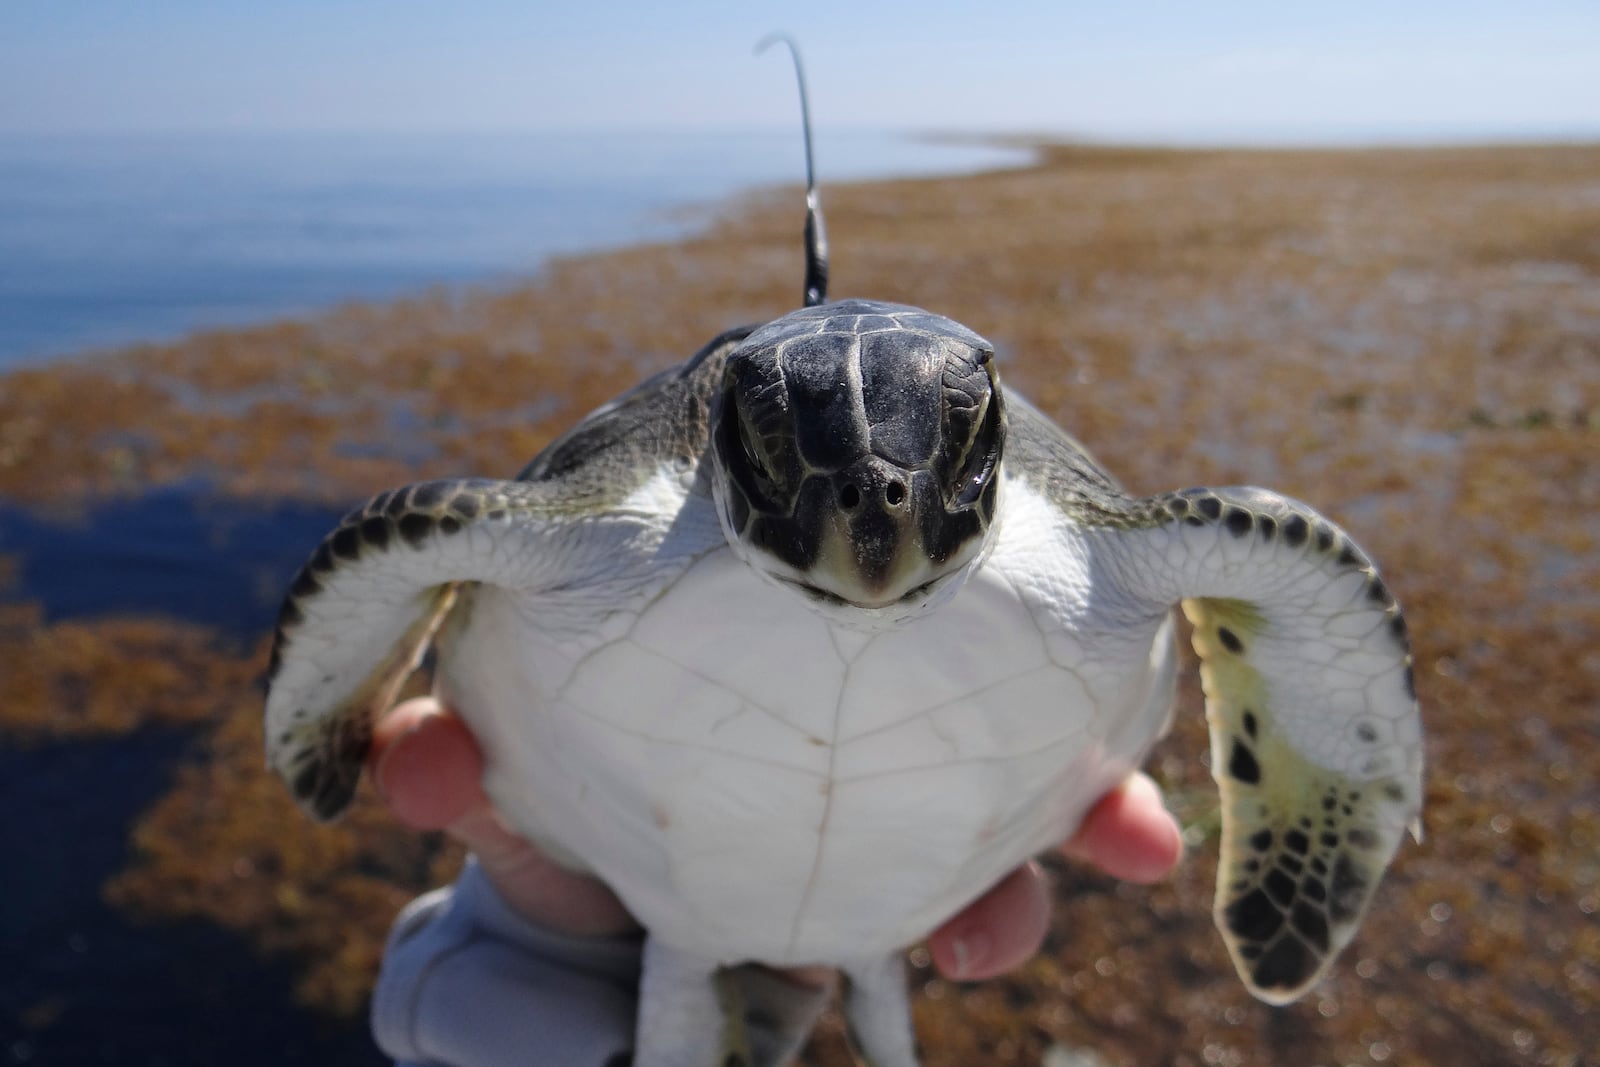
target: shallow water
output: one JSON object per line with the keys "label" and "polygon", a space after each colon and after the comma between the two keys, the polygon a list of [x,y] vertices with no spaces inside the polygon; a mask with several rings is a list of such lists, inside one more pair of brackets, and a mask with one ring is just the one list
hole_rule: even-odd
{"label": "shallow water", "polygon": [[168,617],[211,627],[240,640],[250,640],[269,630],[289,579],[341,514],[337,510],[305,504],[277,503],[264,507],[224,498],[198,487],[167,487],[134,497],[109,499],[68,512],[31,511],[0,500],[0,551],[17,557],[12,597],[41,604],[46,621],[128,614]]}
{"label": "shallow water", "polygon": [[[93,347],[167,339],[190,331],[310,312],[346,301],[384,299],[436,285],[501,282],[534,273],[548,257],[682,235],[706,206],[743,188],[800,181],[803,168],[798,130],[765,133],[464,135],[193,135],[0,137],[0,367]],[[828,180],[967,171],[1025,162],[1024,151],[916,140],[877,131],[822,132],[816,150]]]}
{"label": "shallow water", "polygon": [[[35,743],[0,732],[0,809],[26,815],[0,820],[0,886],[0,957],[9,962],[0,977],[0,1061],[13,1063],[209,1065],[224,1062],[382,1063],[360,1023],[319,1019],[293,1000],[293,968],[263,960],[248,940],[211,923],[142,924],[104,899],[103,885],[137,856],[130,832],[134,821],[172,787],[177,768],[204,756],[195,750],[204,728],[146,726],[120,737]],[[171,618],[210,627],[226,643],[248,646],[270,627],[286,581],[338,514],[309,504],[251,507],[191,486],[100,502],[71,513],[32,512],[0,502],[0,549],[17,561],[8,597],[41,605],[46,623],[121,615]],[[227,1027],[196,1025],[199,1019],[227,1017]]]}
{"label": "shallow water", "polygon": [[132,858],[128,822],[169,788],[172,769],[185,758],[192,732],[146,728],[113,740],[14,748],[0,741],[0,802],[8,812],[29,814],[0,820],[0,853],[11,858],[0,873],[0,955],[8,964],[0,973],[0,1061],[16,1064],[100,1064],[205,1067],[221,1063],[383,1064],[360,1024],[327,1022],[305,1012],[291,997],[293,969],[262,960],[245,939],[209,923],[140,924],[102,900],[101,885]]}

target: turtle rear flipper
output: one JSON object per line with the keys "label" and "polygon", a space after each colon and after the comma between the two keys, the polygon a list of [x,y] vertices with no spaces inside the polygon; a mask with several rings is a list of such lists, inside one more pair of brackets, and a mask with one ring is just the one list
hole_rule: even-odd
{"label": "turtle rear flipper", "polygon": [[548,491],[535,483],[472,480],[427,482],[383,493],[351,513],[325,538],[296,577],[281,610],[268,675],[266,735],[269,764],[283,776],[301,807],[320,820],[333,819],[350,804],[370,745],[374,721],[390,707],[401,685],[422,659],[464,582],[529,583],[539,568],[521,548],[536,546],[538,538],[508,538],[513,527],[549,526]]}
{"label": "turtle rear flipper", "polygon": [[781,1067],[793,1063],[829,999],[829,989],[809,986],[779,972],[755,963],[725,966],[696,953],[669,946],[652,936],[645,940],[640,988],[640,1000],[633,1067]]}
{"label": "turtle rear flipper", "polygon": [[1410,646],[1400,610],[1364,553],[1342,531],[1308,507],[1261,489],[1189,490],[1141,502],[1106,547],[1115,582],[1154,606],[1181,600],[1199,656],[1212,744],[1212,771],[1221,791],[1223,823],[1215,916],[1241,977],[1257,997],[1285,1004],[1304,994],[1352,937],[1377,884],[1408,827],[1416,834],[1421,803],[1421,727],[1412,682]]}

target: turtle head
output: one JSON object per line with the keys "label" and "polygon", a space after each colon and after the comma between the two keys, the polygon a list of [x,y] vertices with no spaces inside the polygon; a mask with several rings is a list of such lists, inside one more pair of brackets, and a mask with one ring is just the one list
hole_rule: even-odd
{"label": "turtle head", "polygon": [[985,554],[996,512],[1007,420],[989,342],[949,319],[903,305],[850,301],[799,310],[754,331],[729,355],[712,417],[713,489],[724,528],[735,552],[765,575],[799,590],[823,607],[898,619],[931,605],[937,593],[953,590]]}

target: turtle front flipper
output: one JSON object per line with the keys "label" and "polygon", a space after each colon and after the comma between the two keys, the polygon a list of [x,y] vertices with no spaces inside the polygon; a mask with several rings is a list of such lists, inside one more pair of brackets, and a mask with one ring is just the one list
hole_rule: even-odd
{"label": "turtle front flipper", "polygon": [[348,806],[358,782],[376,718],[388,709],[401,685],[419,663],[465,581],[524,586],[536,581],[543,564],[539,533],[554,525],[544,485],[481,480],[426,482],[380,494],[346,516],[321,543],[296,577],[280,611],[268,675],[266,738],[269,764],[284,777],[300,806],[319,820],[333,819]]}
{"label": "turtle front flipper", "polygon": [[1407,827],[1420,833],[1422,734],[1412,681],[1410,647],[1401,611],[1365,554],[1339,529],[1305,505],[1259,489],[1190,490],[1138,502],[1127,525],[1106,540],[1115,583],[1156,606],[1181,600],[1199,653],[1212,743],[1212,770],[1221,790],[1223,823],[1215,917],[1241,976],[1254,994],[1270,1003],[1287,1003],[1307,992],[1351,938]]}

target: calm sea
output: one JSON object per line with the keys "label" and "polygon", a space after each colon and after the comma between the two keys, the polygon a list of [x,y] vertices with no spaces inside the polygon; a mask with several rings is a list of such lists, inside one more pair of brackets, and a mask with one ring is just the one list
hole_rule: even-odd
{"label": "calm sea", "polygon": [[[505,281],[530,274],[549,256],[672,236],[692,225],[693,211],[743,188],[800,180],[804,172],[799,132],[461,135],[188,135],[0,137],[0,368],[109,345],[176,337],[192,330],[310,312],[348,300],[389,298],[432,285]],[[1024,152],[917,140],[879,132],[820,133],[817,161],[822,181],[973,170],[1022,162]]]}

